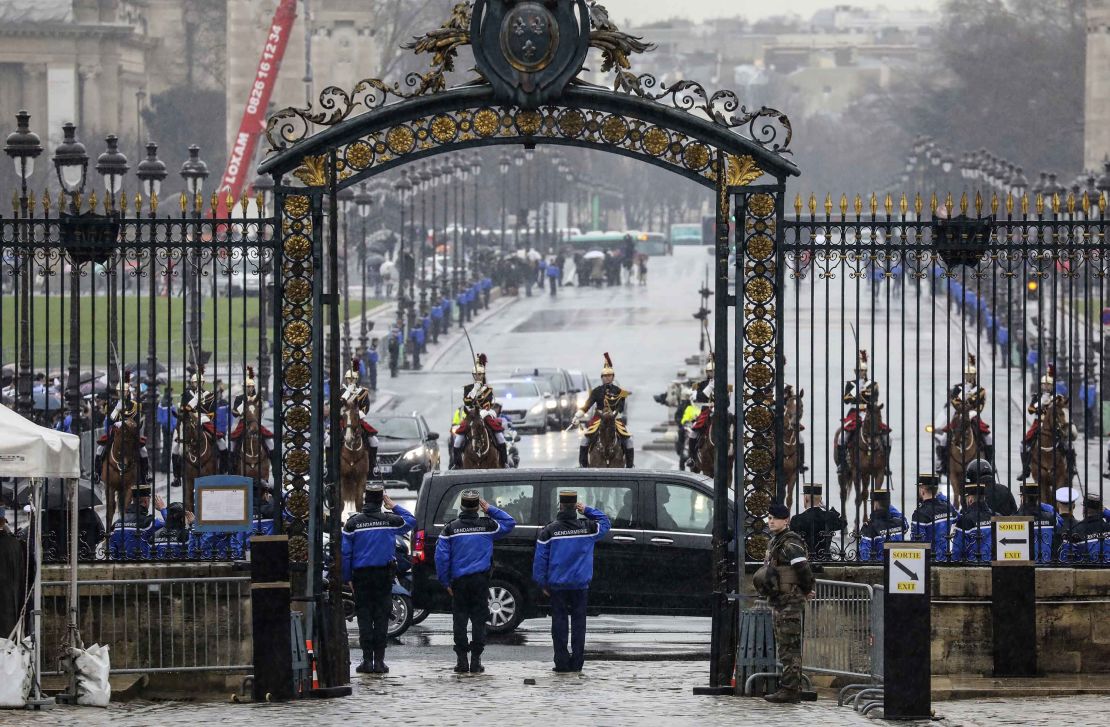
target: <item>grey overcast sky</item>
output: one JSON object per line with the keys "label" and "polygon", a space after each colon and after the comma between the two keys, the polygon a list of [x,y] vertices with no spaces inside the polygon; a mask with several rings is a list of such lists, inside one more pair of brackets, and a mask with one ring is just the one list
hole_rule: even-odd
{"label": "grey overcast sky", "polygon": [[748,0],[601,0],[614,19],[622,23],[630,19],[635,23],[648,22],[679,16],[698,21],[708,18],[741,15],[753,19],[774,15],[795,14],[808,18],[816,10],[840,4],[845,4],[868,8],[882,6],[895,10],[920,9],[937,10],[940,0],[778,0],[774,2],[752,2]]}

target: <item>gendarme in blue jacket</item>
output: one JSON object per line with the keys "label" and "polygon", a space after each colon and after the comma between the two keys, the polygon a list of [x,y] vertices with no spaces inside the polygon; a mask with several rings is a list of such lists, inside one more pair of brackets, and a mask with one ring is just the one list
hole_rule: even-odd
{"label": "gendarme in blue jacket", "polygon": [[943,562],[949,560],[949,538],[951,530],[959,515],[943,495],[938,495],[924,502],[914,511],[911,521],[911,540],[918,542],[926,542],[932,545],[931,553],[935,560]]}
{"label": "gendarme in blue jacket", "polygon": [[490,517],[481,517],[478,512],[463,511],[457,519],[447,523],[437,539],[435,549],[435,561],[438,579],[447,588],[452,582],[464,576],[489,571],[492,566],[493,543],[509,534],[516,526],[515,520],[506,512],[490,504],[487,513]]}
{"label": "gendarme in blue jacket", "polygon": [[416,519],[409,511],[395,503],[391,512],[376,508],[364,507],[363,511],[350,517],[344,527],[342,535],[342,576],[344,582],[351,582],[354,570],[388,565],[396,559],[396,535],[402,535],[415,527]]}
{"label": "gendarme in blue jacket", "polygon": [[533,569],[533,578],[544,590],[581,590],[589,588],[593,574],[594,545],[611,529],[610,519],[601,511],[587,506],[583,509],[587,520],[578,519],[576,510],[560,511],[558,518],[541,530],[537,540]]}

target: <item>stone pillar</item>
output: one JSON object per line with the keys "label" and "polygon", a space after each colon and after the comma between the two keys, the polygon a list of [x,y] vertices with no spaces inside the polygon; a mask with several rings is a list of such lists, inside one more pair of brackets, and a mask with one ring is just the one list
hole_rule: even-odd
{"label": "stone pillar", "polygon": [[1110,0],[1087,0],[1087,33],[1085,107],[1085,147],[1084,164],[1085,168],[1099,171],[1102,167],[1102,161],[1110,152],[1110,64]]}
{"label": "stone pillar", "polygon": [[92,139],[91,135],[105,132],[101,117],[101,93],[98,87],[98,78],[102,72],[102,67],[98,64],[80,64],[78,68],[78,93],[80,120],[78,122],[78,131],[83,139]]}

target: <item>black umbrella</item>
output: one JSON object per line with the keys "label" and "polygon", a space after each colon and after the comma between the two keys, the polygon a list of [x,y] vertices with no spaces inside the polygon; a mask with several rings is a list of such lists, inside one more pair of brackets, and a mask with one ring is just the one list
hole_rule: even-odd
{"label": "black umbrella", "polygon": [[[43,510],[65,510],[69,508],[67,490],[64,480],[58,479],[48,479],[43,488]],[[104,503],[89,479],[79,479],[78,509],[92,508]],[[22,506],[30,503],[32,489],[30,480],[23,480],[17,486],[16,494],[17,504]]]}

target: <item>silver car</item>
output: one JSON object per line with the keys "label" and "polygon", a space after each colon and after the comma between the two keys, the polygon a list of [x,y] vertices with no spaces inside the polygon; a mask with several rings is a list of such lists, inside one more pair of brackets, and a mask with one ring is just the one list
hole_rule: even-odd
{"label": "silver car", "polygon": [[541,434],[546,433],[549,413],[555,402],[544,396],[536,382],[527,380],[509,379],[488,382],[494,393],[495,401],[502,405],[502,416],[508,418],[514,428],[520,430],[529,429]]}

